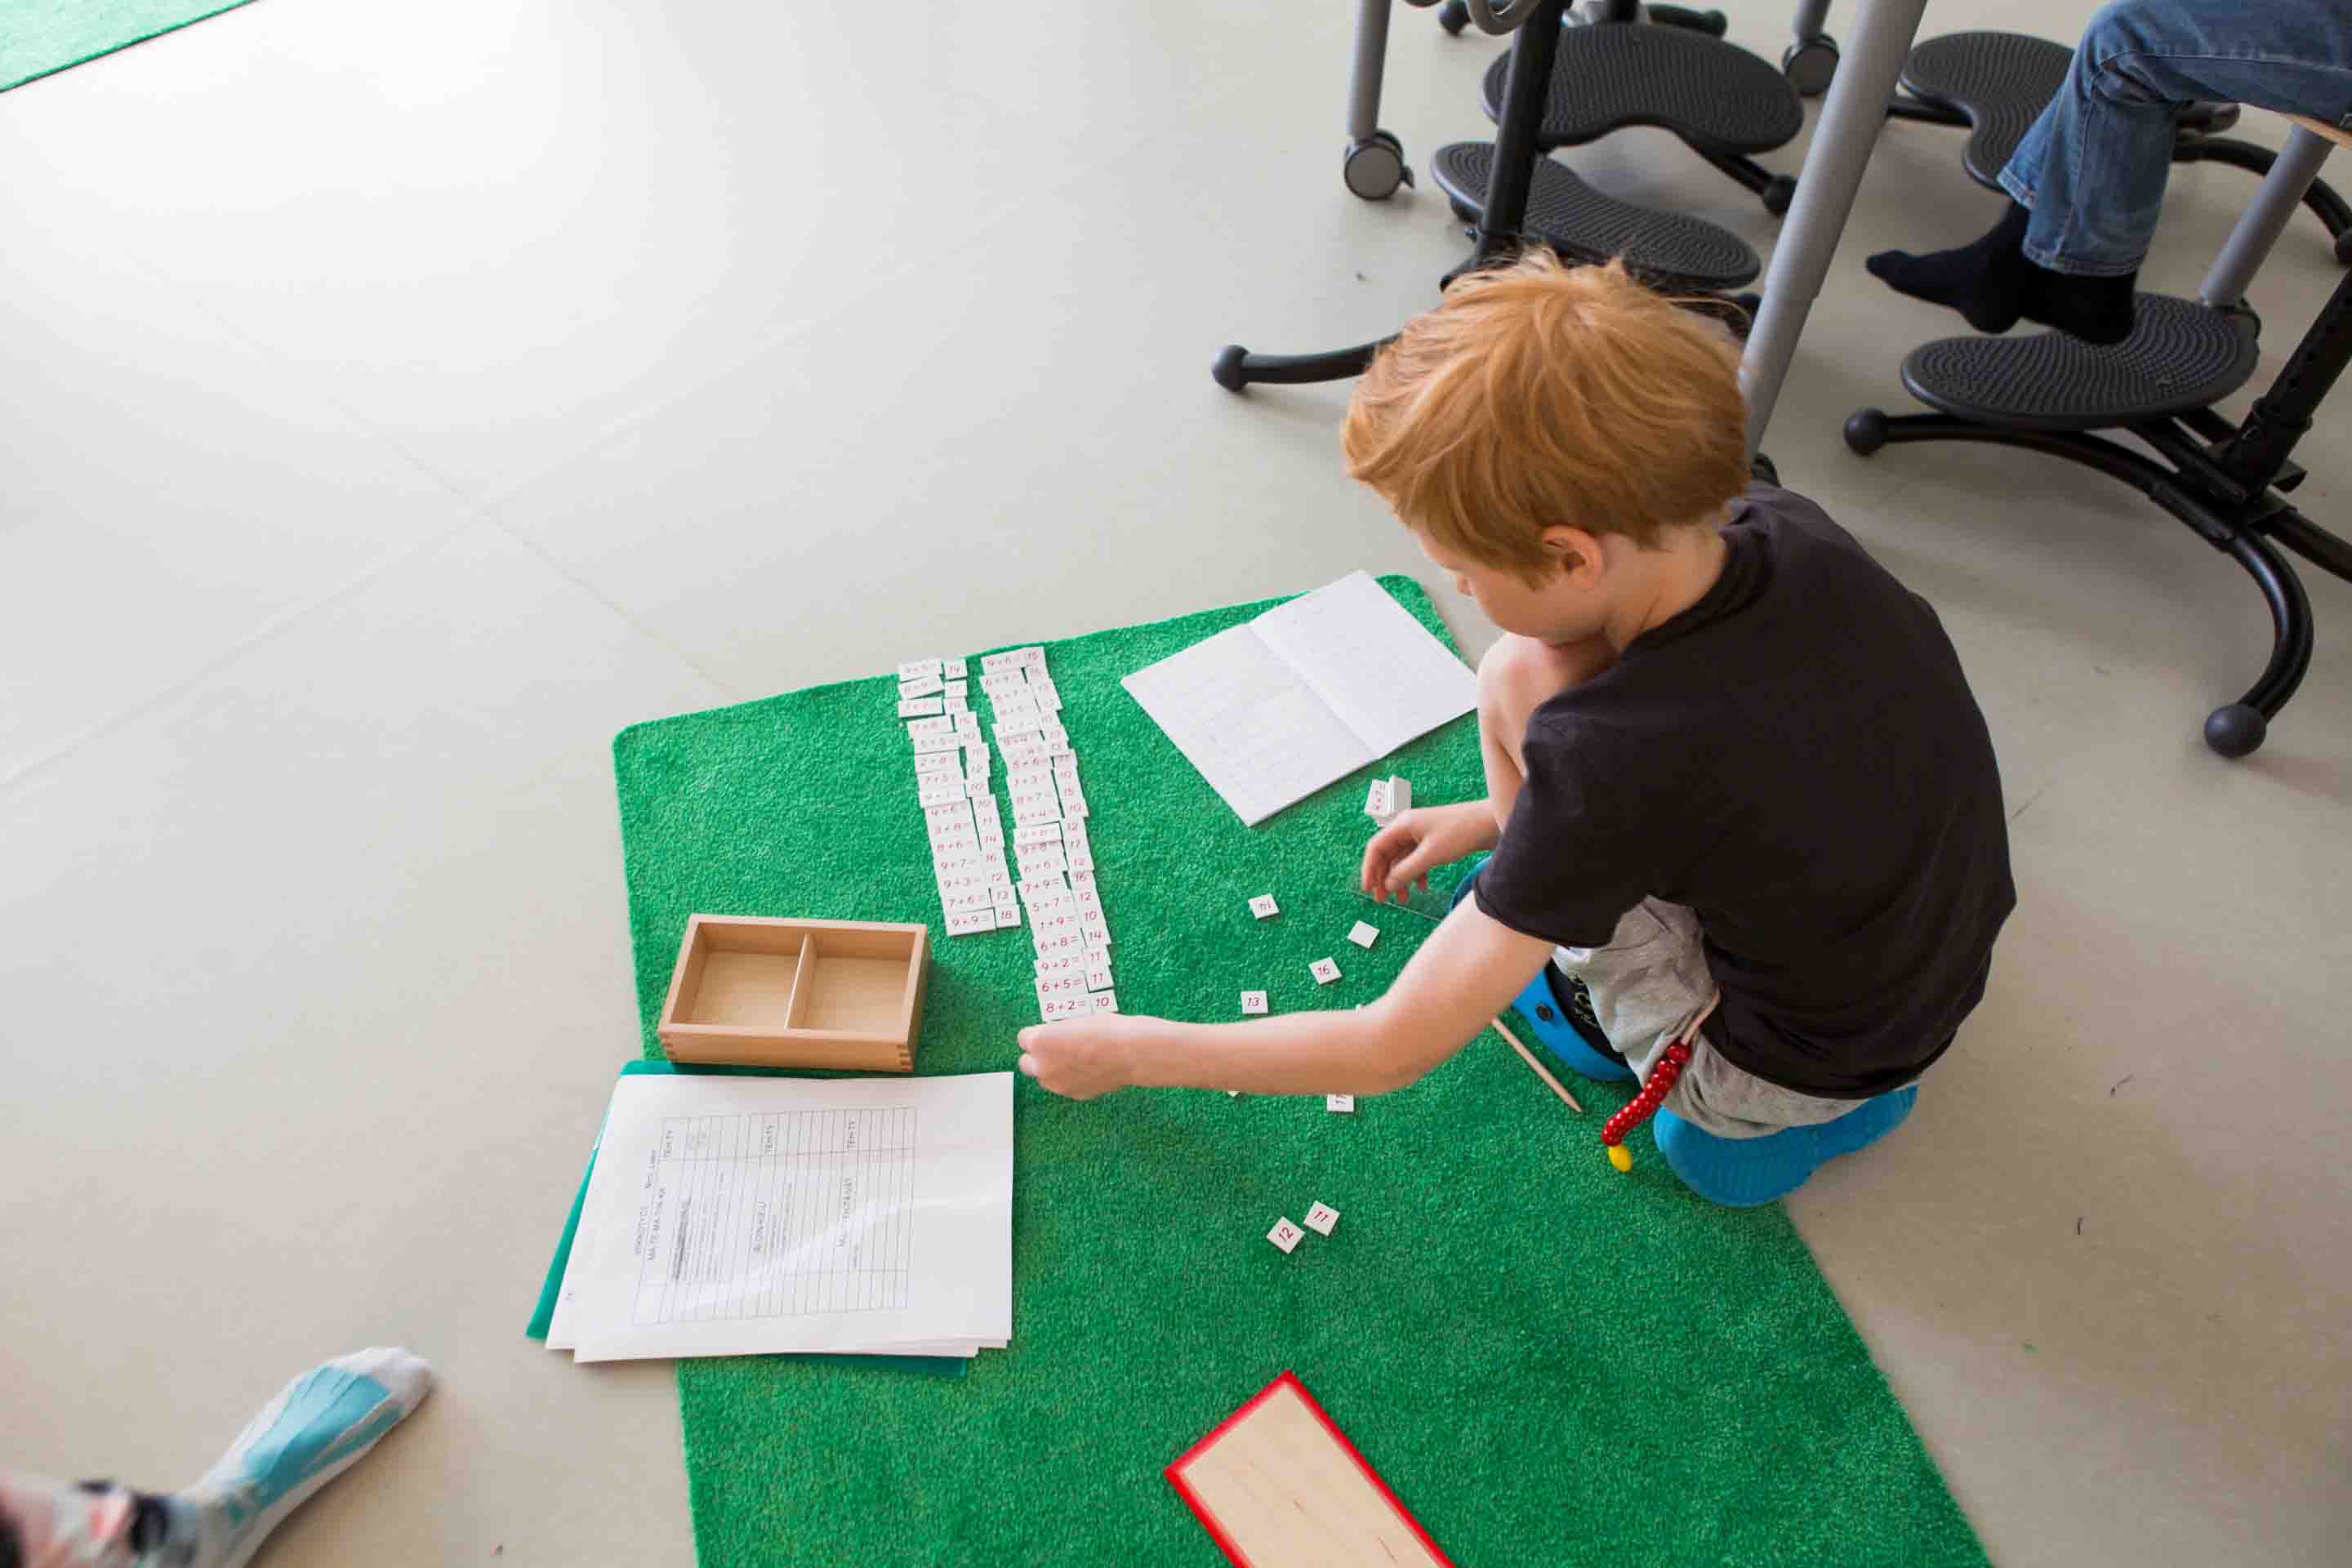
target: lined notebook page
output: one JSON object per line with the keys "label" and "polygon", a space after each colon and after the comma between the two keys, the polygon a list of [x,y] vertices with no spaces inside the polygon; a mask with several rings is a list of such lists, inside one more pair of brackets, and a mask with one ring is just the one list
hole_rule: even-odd
{"label": "lined notebook page", "polygon": [[1233,627],[1124,679],[1123,685],[1247,826],[1258,822],[1372,760],[1374,754],[1249,625]]}
{"label": "lined notebook page", "polygon": [[1375,760],[1476,706],[1476,682],[1472,672],[1366,573],[1360,572],[1266,612],[1250,623],[1261,639],[1352,732],[1367,752],[1363,761]]}

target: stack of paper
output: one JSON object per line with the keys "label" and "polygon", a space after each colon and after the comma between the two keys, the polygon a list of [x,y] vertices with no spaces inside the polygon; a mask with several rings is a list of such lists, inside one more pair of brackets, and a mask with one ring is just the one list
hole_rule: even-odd
{"label": "stack of paper", "polygon": [[965,1356],[1005,1346],[1011,1334],[1012,1074],[884,1079],[793,1079],[711,1075],[624,1075],[612,1099],[546,1344],[587,1361],[804,1352]]}
{"label": "stack of paper", "polygon": [[1476,682],[1469,670],[1367,574],[1360,573],[1286,604],[1125,678],[1123,685],[1247,826],[1253,825],[1476,706]]}

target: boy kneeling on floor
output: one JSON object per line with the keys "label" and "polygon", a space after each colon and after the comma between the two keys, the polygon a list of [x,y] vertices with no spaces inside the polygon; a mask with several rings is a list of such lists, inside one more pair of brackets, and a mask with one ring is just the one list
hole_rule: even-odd
{"label": "boy kneeling on floor", "polygon": [[1409,810],[1370,840],[1361,868],[1367,891],[1399,896],[1439,867],[1491,849],[1390,992],[1368,1006],[1207,1026],[1118,1014],[1022,1030],[1020,1068],[1054,1091],[1083,1100],[1128,1085],[1373,1095],[1410,1085],[1460,1049],[1514,999],[1552,1052],[1591,1079],[1644,1079],[1678,1040],[1691,1054],[1656,1115],[1655,1141],[1667,1165],[1701,1195],[1731,1205],[1767,1203],[1895,1129],[1985,988],[1994,937],[2014,904],[2000,784],[1987,728],[1937,617],[1808,500],[1750,479],[1736,347],[1719,326],[1637,285],[1617,267],[1571,268],[1538,251],[1513,267],[1465,278],[1385,350],[1360,383],[1342,433],[1349,473],[1384,496],[1423,550],[1504,633],[1478,668],[1486,799]]}

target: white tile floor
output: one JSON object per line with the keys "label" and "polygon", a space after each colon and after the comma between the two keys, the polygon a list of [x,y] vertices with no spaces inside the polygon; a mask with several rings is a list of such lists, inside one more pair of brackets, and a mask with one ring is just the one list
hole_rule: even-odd
{"label": "white tile floor", "polygon": [[[680,7],[519,0],[270,0],[0,98],[0,1061],[13,1086],[0,1114],[0,1408],[10,1460],[166,1482],[201,1468],[248,1406],[307,1361],[369,1341],[404,1340],[443,1371],[429,1410],[282,1531],[269,1563],[689,1562],[676,1411],[667,1369],[574,1370],[518,1334],[614,1064],[635,1048],[606,742],[626,721],[878,669],[916,648],[1064,634],[1420,562],[1405,538],[1336,468],[1337,386],[1225,396],[1204,374],[1219,343],[1313,347],[1373,335],[1421,306],[1460,246],[1433,192],[1377,208],[1345,196],[1337,170],[1350,6],[934,7],[911,29],[857,7]],[[1785,469],[1942,609],[1992,720],[2011,794],[2021,905],[1987,1002],[1901,1138],[1800,1194],[1795,1215],[1999,1562],[2315,1563],[2341,1559],[2352,1257],[2339,1132],[2352,1106],[2336,979],[2352,948],[2352,592],[2319,579],[2320,659],[2266,751],[2232,767],[2204,752],[2195,725],[2260,667],[2267,623],[2234,570],[2119,487],[2046,459],[1946,446],[1848,456],[1836,427],[1858,403],[1902,405],[1900,353],[1955,322],[1876,288],[1859,258],[1885,242],[1963,239],[1995,209],[1958,172],[1955,132],[1900,123],[1886,132],[1769,442]],[[1482,129],[1474,84],[1495,46],[1401,14],[1385,115],[1415,156]],[[1573,156],[1598,184],[1696,210],[1769,246],[1772,221],[1664,136],[1633,132]],[[2253,184],[2234,170],[2179,171],[2150,283],[2187,290]],[[2299,216],[2254,294],[2282,351],[2335,279],[2318,228]],[[2070,39],[2088,4],[1937,5],[1927,30],[2010,25]],[[2305,508],[2326,520],[2352,469],[2340,407],[2305,444]],[[1748,6],[1735,36],[1777,55],[1784,17]],[[1474,650],[1475,613],[1433,584]]]}

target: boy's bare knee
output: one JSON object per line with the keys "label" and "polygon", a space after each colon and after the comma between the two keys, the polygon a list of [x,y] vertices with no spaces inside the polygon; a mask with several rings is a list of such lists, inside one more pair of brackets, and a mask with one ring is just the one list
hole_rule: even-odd
{"label": "boy's bare knee", "polygon": [[1500,697],[1531,684],[1540,674],[1543,647],[1534,639],[1514,633],[1505,633],[1493,644],[1480,660],[1476,674],[1481,697]]}
{"label": "boy's bare knee", "polygon": [[1481,659],[1477,675],[1481,708],[1521,723],[1542,703],[1593,673],[1565,651],[1517,634],[1504,634]]}

